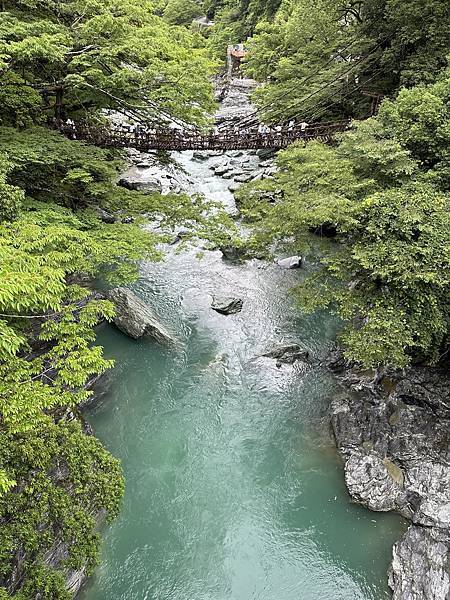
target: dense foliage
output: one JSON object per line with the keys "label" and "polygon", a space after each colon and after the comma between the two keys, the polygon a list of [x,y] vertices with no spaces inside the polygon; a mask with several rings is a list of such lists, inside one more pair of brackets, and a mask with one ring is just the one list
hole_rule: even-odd
{"label": "dense foliage", "polygon": [[227,45],[240,43],[245,41],[254,31],[257,24],[261,21],[271,20],[274,16],[282,0],[205,0],[204,7],[206,14],[214,20],[215,24],[208,33],[209,45],[210,49],[218,58],[225,59]]}
{"label": "dense foliage", "polygon": [[175,25],[190,25],[194,19],[202,14],[202,8],[200,3],[195,0],[168,0],[163,12],[164,19],[169,23]]}
{"label": "dense foliage", "polygon": [[68,422],[64,420],[56,424],[50,421],[36,431],[18,434],[11,440],[5,432],[0,432],[0,442],[3,448],[2,457],[4,465],[20,484],[19,490],[0,498],[1,539],[0,560],[0,581],[4,578],[10,578],[12,591],[21,590],[13,598],[19,600],[38,597],[47,600],[67,600],[72,597],[65,588],[65,576],[74,574],[78,570],[84,570],[88,575],[97,563],[98,525],[106,516],[110,519],[117,514],[123,490],[123,481],[119,465],[93,436],[85,436],[77,422]]}
{"label": "dense foliage", "polygon": [[400,87],[433,82],[438,72],[445,68],[450,47],[450,6],[447,0],[428,0],[420,2],[413,0],[363,0],[359,2],[320,0],[316,3],[309,0],[284,0],[273,20],[260,21],[253,36],[247,44],[250,51],[245,72],[265,83],[257,92],[255,98],[265,119],[275,121],[292,118],[309,121],[340,117],[367,117],[370,111],[372,98],[362,93],[390,94]]}
{"label": "dense foliage", "polygon": [[[95,325],[113,316],[113,305],[92,291],[92,281],[123,284],[136,278],[138,260],[158,260],[165,230],[182,225],[203,236],[207,230],[220,237],[224,224],[216,212],[215,227],[206,221],[207,202],[181,195],[144,194],[115,185],[123,162],[118,154],[66,139],[48,127],[57,119],[105,119],[105,108],[142,121],[178,119],[202,125],[214,105],[211,85],[208,79],[212,66],[200,36],[180,27],[170,25],[144,0],[67,0],[3,0],[0,9],[0,499],[0,598],[68,599],[65,579],[79,569],[89,574],[97,558],[99,521],[117,512],[124,483],[119,466],[94,437],[85,434],[76,420],[76,406],[90,395],[89,382],[112,365],[95,342]],[[142,228],[143,216],[159,221],[161,234],[152,233]],[[115,214],[115,222],[102,220],[105,209]]]}
{"label": "dense foliage", "polygon": [[100,108],[111,109],[148,121],[176,118],[189,122],[205,122],[205,109],[213,108],[212,91],[208,79],[212,65],[206,54],[202,38],[181,27],[173,27],[160,17],[154,14],[152,4],[147,0],[67,0],[62,2],[51,0],[4,0],[0,12],[0,68],[2,72],[2,84],[0,95],[2,122],[20,125],[49,118],[82,117],[91,119]]}
{"label": "dense foliage", "polygon": [[[277,160],[280,171],[273,179],[248,186],[239,192],[245,213],[255,224],[254,246],[259,249],[283,242],[302,248],[317,246],[315,233],[323,234],[320,251],[321,268],[314,271],[297,290],[303,309],[314,310],[320,307],[331,307],[348,322],[341,337],[348,357],[369,366],[393,365],[402,367],[412,359],[437,359],[445,350],[449,321],[450,176],[450,72],[446,71],[434,84],[401,91],[396,100],[383,102],[379,116],[354,125],[352,130],[344,134],[336,148],[316,142],[298,143],[280,154]],[[278,201],[271,204],[266,201],[268,192],[277,195]]]}

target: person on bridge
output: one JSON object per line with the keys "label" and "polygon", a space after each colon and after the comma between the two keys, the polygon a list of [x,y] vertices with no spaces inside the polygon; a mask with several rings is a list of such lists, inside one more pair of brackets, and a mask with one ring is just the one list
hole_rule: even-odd
{"label": "person on bridge", "polygon": [[300,131],[303,133],[305,133],[307,128],[309,125],[310,124],[305,121],[302,121],[300,124]]}
{"label": "person on bridge", "polygon": [[269,128],[265,125],[266,124],[260,123],[258,127],[258,134],[265,134],[269,132]]}

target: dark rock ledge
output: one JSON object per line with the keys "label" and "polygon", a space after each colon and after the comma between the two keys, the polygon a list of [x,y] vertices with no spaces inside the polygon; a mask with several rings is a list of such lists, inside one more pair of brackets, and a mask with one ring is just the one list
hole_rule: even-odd
{"label": "dark rock ledge", "polygon": [[358,372],[338,355],[333,355],[328,365],[350,392],[334,400],[331,407],[332,426],[338,449],[344,463],[346,486],[353,500],[375,511],[395,510],[412,522],[404,537],[394,545],[389,578],[394,600],[448,600],[450,595],[450,377],[447,371],[423,367],[413,367],[375,379],[372,374]]}

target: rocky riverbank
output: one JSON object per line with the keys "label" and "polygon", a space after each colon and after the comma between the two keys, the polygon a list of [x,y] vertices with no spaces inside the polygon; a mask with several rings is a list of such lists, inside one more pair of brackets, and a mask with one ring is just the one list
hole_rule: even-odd
{"label": "rocky riverbank", "polygon": [[[171,153],[169,159],[156,152],[142,153],[133,149],[127,150],[129,166],[119,179],[118,184],[129,189],[133,189],[148,192],[159,192],[163,194],[192,193],[193,183],[192,177],[188,174],[179,161],[179,153]],[[231,193],[236,192],[243,183],[271,177],[276,171],[273,161],[275,152],[269,149],[248,151],[208,151],[186,152],[190,159],[199,162],[209,160],[209,167],[212,176],[220,177],[228,181],[228,188]],[[253,109],[249,97],[256,84],[253,80],[245,79],[233,79],[227,87],[215,118],[218,126],[226,120],[229,126],[242,127],[242,120],[250,114]]]}
{"label": "rocky riverbank", "polygon": [[450,376],[445,368],[412,367],[400,372],[390,372],[375,380],[371,374],[359,372],[337,354],[329,360],[329,367],[341,381],[349,393],[333,401],[331,409],[331,421],[338,449],[343,459],[347,489],[353,500],[375,511],[397,511],[411,521],[408,531],[394,546],[389,582],[395,600],[447,600],[450,593],[450,578],[448,568],[450,556],[450,467],[449,459],[450,429]]}

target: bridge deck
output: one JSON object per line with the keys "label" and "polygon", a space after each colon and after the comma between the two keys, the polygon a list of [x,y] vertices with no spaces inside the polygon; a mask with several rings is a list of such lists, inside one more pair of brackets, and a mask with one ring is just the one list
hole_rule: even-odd
{"label": "bridge deck", "polygon": [[134,148],[140,151],[161,150],[181,151],[186,150],[236,150],[274,148],[284,148],[299,139],[310,140],[314,138],[328,143],[336,133],[344,131],[348,127],[349,121],[342,121],[331,123],[311,124],[303,130],[300,126],[292,127],[284,127],[277,131],[260,132],[256,129],[238,131],[232,130],[206,135],[190,132],[175,130],[145,130],[139,127],[131,131],[126,126],[110,127],[95,127],[77,123],[63,123],[59,128],[61,132],[71,139],[79,139],[102,147],[121,148]]}

